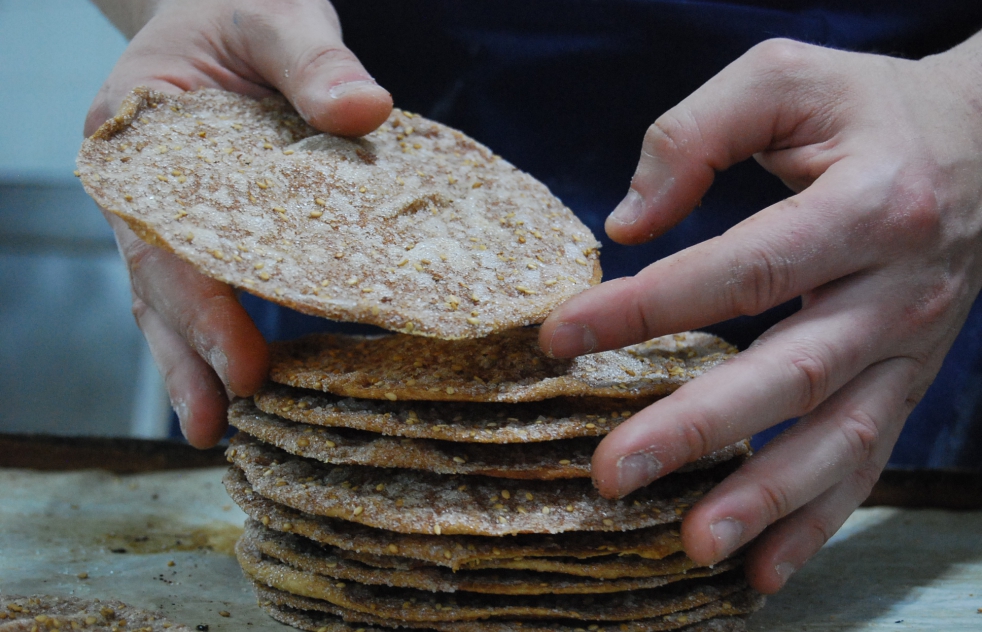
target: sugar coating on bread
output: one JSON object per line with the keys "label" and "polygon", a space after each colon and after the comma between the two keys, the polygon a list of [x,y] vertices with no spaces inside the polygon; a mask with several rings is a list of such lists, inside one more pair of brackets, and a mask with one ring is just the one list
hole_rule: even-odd
{"label": "sugar coating on bread", "polygon": [[142,239],[175,253],[203,273],[267,299],[316,316],[378,325],[391,330],[450,339],[478,337],[513,327],[541,322],[558,304],[600,281],[597,241],[586,226],[543,185],[460,132],[408,112],[396,110],[379,129],[357,140],[320,134],[304,122],[282,96],[258,100],[227,92],[206,89],[174,96],[140,88],[127,99],[119,113],[82,144],[77,167],[87,192],[104,208],[123,218]]}

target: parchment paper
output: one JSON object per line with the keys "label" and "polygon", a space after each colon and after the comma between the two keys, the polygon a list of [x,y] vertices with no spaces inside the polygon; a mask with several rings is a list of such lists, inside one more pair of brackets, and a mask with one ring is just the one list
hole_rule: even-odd
{"label": "parchment paper", "polygon": [[[220,483],[223,468],[118,476],[98,471],[43,473],[24,470],[0,470],[0,594],[73,594],[85,598],[116,598],[133,605],[162,611],[171,619],[193,626],[206,625],[211,632],[242,630],[259,632],[291,630],[271,620],[261,612],[230,551],[245,516],[228,499]],[[793,577],[786,588],[750,621],[753,632],[807,632],[907,630],[957,632],[982,629],[982,512],[953,512],[876,508],[859,510],[815,559]]]}

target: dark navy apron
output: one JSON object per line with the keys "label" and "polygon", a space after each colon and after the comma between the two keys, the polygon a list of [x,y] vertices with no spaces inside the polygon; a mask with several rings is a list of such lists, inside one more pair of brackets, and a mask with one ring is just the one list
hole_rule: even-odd
{"label": "dark navy apron", "polygon": [[[652,261],[719,234],[742,219],[790,193],[783,185],[751,160],[720,174],[700,208],[673,230],[650,244],[630,247],[615,245],[604,237],[603,221],[626,191],[637,160],[643,135],[650,123],[755,44],[771,37],[785,37],[837,48],[917,58],[950,48],[982,27],[982,2],[939,0],[701,2],[678,0],[505,0],[387,1],[340,0],[336,2],[347,43],[379,82],[393,93],[396,105],[460,128],[547,184],[604,241],[602,260],[605,280],[635,273]],[[897,467],[980,467],[982,442],[982,307],[977,303],[937,379],[908,422],[890,463]],[[268,339],[283,339],[337,325],[300,315],[247,296],[242,300]],[[744,348],[770,325],[798,309],[797,300],[755,317],[738,318],[708,329]],[[773,430],[757,438],[758,444],[773,434]]]}

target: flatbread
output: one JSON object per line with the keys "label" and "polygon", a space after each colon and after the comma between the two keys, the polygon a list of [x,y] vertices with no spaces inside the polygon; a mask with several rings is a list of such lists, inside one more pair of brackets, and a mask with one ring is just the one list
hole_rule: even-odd
{"label": "flatbread", "polygon": [[[599,442],[592,438],[569,439],[527,444],[493,445],[407,438],[398,439],[370,432],[297,423],[260,411],[250,398],[233,402],[229,407],[228,420],[231,425],[264,442],[296,455],[327,463],[424,470],[444,474],[465,474],[517,479],[550,480],[568,478],[589,478],[591,474],[591,457]],[[709,468],[732,458],[749,454],[749,443],[745,441],[727,447],[680,468],[677,472]]]}
{"label": "flatbread", "polygon": [[298,570],[264,556],[244,539],[236,545],[236,554],[245,574],[252,580],[295,595],[324,600],[347,609],[384,618],[421,622],[444,621],[463,621],[489,618],[569,618],[587,621],[623,621],[647,618],[688,610],[725,598],[745,588],[746,582],[733,572],[710,578],[680,581],[659,588],[598,595],[483,595],[476,593],[436,593],[408,588],[393,588],[338,581]]}
{"label": "flatbread", "polygon": [[561,302],[599,282],[598,240],[545,186],[458,131],[397,109],[379,129],[357,140],[316,133],[281,96],[260,100],[211,89],[170,96],[139,87],[123,104],[118,114],[84,142],[76,162],[84,187],[101,206],[123,218],[142,239],[175,253],[206,275],[311,315],[372,324],[408,333],[452,339],[481,337],[500,330],[541,322]]}
{"label": "flatbread", "polygon": [[506,480],[477,476],[444,476],[416,470],[399,470],[354,466],[331,466],[297,457],[240,433],[233,438],[226,456],[242,470],[255,492],[276,502],[312,514],[337,518],[402,533],[417,533],[497,536],[524,533],[558,533],[570,531],[624,531],[676,522],[687,509],[731,471],[729,463],[681,476],[667,476],[635,492],[628,499],[604,499],[587,479],[571,479],[562,481]]}
{"label": "flatbread", "polygon": [[270,616],[279,621],[310,632],[376,632],[395,626],[446,632],[559,632],[659,632],[674,630],[681,632],[742,632],[746,631],[745,615],[759,609],[763,603],[763,596],[749,589],[718,601],[680,613],[659,617],[606,624],[586,624],[580,621],[566,620],[490,620],[419,623],[387,620],[364,613],[355,612],[324,601],[294,595],[254,582],[259,604]]}
{"label": "flatbread", "polygon": [[392,436],[460,442],[487,443],[526,443],[586,437],[602,437],[649,402],[604,398],[559,398],[517,404],[489,403],[375,400],[343,397],[314,390],[298,388],[267,382],[254,397],[256,406],[265,412],[302,423],[358,429]]}
{"label": "flatbread", "polygon": [[[699,568],[683,551],[660,559],[648,559],[633,555],[608,555],[578,559],[570,557],[524,557],[487,559],[466,564],[463,568],[469,570],[515,570],[542,573],[549,573],[604,580],[617,580],[625,578],[650,578],[681,574]],[[407,570],[425,567],[426,563],[406,558],[397,558],[341,550],[340,556],[366,565],[380,567],[403,567]]]}
{"label": "flatbread", "polygon": [[602,580],[552,573],[533,573],[521,571],[452,571],[442,567],[400,563],[400,559],[388,556],[392,561],[383,566],[368,565],[352,560],[336,549],[319,545],[300,537],[273,531],[254,521],[248,521],[243,536],[248,544],[265,556],[302,571],[347,582],[425,590],[435,592],[468,592],[507,595],[568,594],[599,594],[658,587],[682,580],[716,575],[735,568],[740,562],[736,560],[728,560],[711,568],[698,568],[685,573],[644,578],[627,578],[616,580]]}
{"label": "flatbread", "polygon": [[[561,572],[599,578],[644,577],[684,571],[695,566],[692,562],[680,562],[681,543],[678,531],[672,525],[622,532],[572,532],[560,536],[525,534],[502,539],[462,535],[403,534],[374,528],[337,519],[311,515],[276,503],[253,492],[241,470],[233,466],[222,480],[233,501],[251,518],[274,530],[297,534],[323,544],[367,556],[384,556],[395,555],[455,570],[498,563],[503,567],[533,570],[535,562],[548,563],[547,572]],[[576,571],[582,565],[584,572]]]}
{"label": "flatbread", "polygon": [[[606,398],[560,398],[517,404],[452,402],[398,402],[340,397],[330,394],[267,382],[254,397],[252,402],[258,409],[280,419],[292,420],[301,424],[362,430],[383,435],[461,443],[519,444],[603,436],[635,413],[638,403]],[[740,441],[676,470],[680,472],[709,467],[730,459],[749,455],[751,451],[749,441]],[[253,414],[248,404],[232,404],[230,415]]]}
{"label": "flatbread", "polygon": [[116,600],[84,600],[73,597],[42,595],[28,597],[0,595],[0,632],[37,632],[41,630],[73,630],[80,629],[95,632],[125,629],[131,632],[192,632],[190,627],[168,621],[161,613],[139,609]]}
{"label": "flatbread", "polygon": [[589,438],[573,439],[532,444],[490,445],[391,437],[357,430],[328,428],[295,423],[259,411],[250,400],[239,400],[230,405],[228,419],[230,424],[263,442],[277,447],[293,454],[326,463],[423,470],[443,474],[479,475],[516,479],[536,479],[590,478],[590,461],[598,440]]}
{"label": "flatbread", "polygon": [[736,349],[717,337],[701,332],[690,332],[660,337],[640,344],[568,359],[549,358],[538,346],[538,328],[511,329],[479,340],[447,341],[403,335],[359,336],[316,334],[271,345],[271,381],[293,386],[326,391],[342,396],[372,399],[503,402],[527,402],[565,396],[648,398],[664,396],[736,353]]}

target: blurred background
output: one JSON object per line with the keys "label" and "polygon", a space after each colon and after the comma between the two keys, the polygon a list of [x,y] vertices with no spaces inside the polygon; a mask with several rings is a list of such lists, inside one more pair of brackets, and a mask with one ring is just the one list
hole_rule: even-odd
{"label": "blurred background", "polygon": [[93,5],[83,0],[0,0],[0,275],[0,432],[151,437],[167,435],[170,410],[161,380],[131,313],[128,280],[108,226],[73,174],[75,157],[82,139],[82,126],[90,103],[127,43]]}

